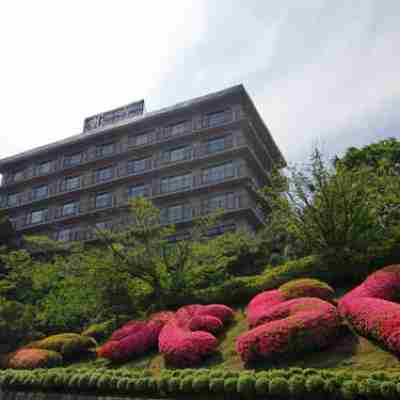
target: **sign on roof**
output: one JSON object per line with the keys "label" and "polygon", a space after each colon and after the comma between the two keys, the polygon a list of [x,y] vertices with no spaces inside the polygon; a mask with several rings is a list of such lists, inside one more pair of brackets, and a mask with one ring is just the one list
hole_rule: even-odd
{"label": "sign on roof", "polygon": [[90,131],[97,128],[102,127],[113,124],[120,121],[143,114],[144,110],[144,100],[141,100],[122,107],[117,108],[113,110],[102,113],[89,117],[84,120],[84,132]]}

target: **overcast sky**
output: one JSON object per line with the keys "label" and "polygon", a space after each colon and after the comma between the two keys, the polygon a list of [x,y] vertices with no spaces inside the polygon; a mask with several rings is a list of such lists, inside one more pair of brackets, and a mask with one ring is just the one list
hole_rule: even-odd
{"label": "overcast sky", "polygon": [[92,1],[10,0],[0,2],[0,158],[81,132],[84,117],[143,98],[149,111],[240,83],[244,84],[289,163],[306,158],[315,143],[319,143],[331,154],[340,153],[350,146],[358,146],[390,136],[400,137],[400,0],[226,0]]}

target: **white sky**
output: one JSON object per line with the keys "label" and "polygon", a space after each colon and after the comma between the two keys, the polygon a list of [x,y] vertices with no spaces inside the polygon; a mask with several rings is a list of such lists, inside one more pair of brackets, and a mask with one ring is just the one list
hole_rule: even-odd
{"label": "white sky", "polygon": [[149,111],[239,83],[245,85],[288,161],[299,161],[307,156],[313,144],[321,142],[330,153],[342,152],[349,146],[358,146],[390,136],[400,137],[400,24],[400,0],[282,0],[278,2],[262,0],[225,0],[91,1],[1,0],[0,5],[0,159],[80,132],[85,117],[143,98]]}

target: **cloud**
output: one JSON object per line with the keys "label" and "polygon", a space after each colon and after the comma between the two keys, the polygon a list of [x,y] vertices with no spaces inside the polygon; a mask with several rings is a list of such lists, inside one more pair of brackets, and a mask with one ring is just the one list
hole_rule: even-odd
{"label": "cloud", "polygon": [[396,48],[400,40],[397,17],[400,13],[400,3],[394,0],[378,2],[372,0],[338,1],[320,0],[270,2],[233,0],[206,1],[130,2],[121,0],[110,3],[103,1],[69,2],[62,5],[44,1],[30,3],[17,1],[0,6],[0,36],[2,40],[2,57],[5,61],[0,66],[0,108],[2,112],[1,157],[77,133],[81,128],[84,117],[143,97],[151,110],[242,82],[244,83],[288,161],[298,161],[305,158],[315,140],[324,142],[331,153],[343,152],[348,146],[361,145],[388,136],[399,136],[400,71],[400,54]]}

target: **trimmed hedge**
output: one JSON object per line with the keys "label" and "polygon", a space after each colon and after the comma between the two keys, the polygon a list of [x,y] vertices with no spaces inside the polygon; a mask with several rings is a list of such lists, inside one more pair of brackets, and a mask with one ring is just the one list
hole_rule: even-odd
{"label": "trimmed hedge", "polygon": [[63,360],[61,354],[54,351],[45,350],[41,349],[31,349],[23,348],[4,356],[1,363],[4,368],[19,369],[25,369],[48,368],[61,366]]}
{"label": "trimmed hedge", "polygon": [[400,373],[395,373],[373,378],[370,373],[363,376],[347,372],[323,370],[311,369],[291,368],[287,370],[271,370],[259,372],[249,371],[238,373],[236,377],[229,377],[229,371],[200,370],[196,371],[190,370],[174,371],[168,370],[162,371],[161,376],[153,376],[151,372],[144,370],[115,370],[99,369],[95,370],[85,369],[55,368],[51,370],[40,369],[31,371],[23,370],[6,370],[0,371],[0,388],[4,391],[32,391],[36,390],[61,393],[87,393],[125,395],[147,397],[166,397],[184,395],[225,396],[230,397],[251,398],[255,397],[294,400],[308,398],[321,399],[319,398],[351,400],[358,398],[375,398],[392,400],[400,396]]}

